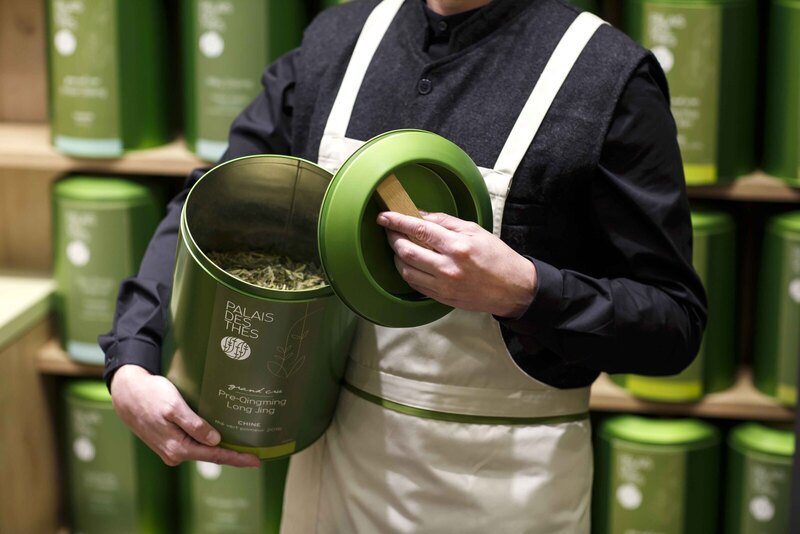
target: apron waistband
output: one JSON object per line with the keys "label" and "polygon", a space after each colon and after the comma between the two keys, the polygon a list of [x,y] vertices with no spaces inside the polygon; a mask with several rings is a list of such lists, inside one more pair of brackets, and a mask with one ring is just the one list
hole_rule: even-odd
{"label": "apron waistband", "polygon": [[589,412],[555,416],[533,417],[508,417],[486,416],[459,414],[435,411],[418,408],[402,404],[375,396],[344,382],[343,387],[360,398],[387,409],[407,415],[440,421],[471,424],[502,425],[553,425],[584,420],[589,418]]}

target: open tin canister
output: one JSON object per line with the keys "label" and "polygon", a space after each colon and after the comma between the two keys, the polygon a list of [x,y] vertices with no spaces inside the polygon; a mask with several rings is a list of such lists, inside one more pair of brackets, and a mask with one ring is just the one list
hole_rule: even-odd
{"label": "open tin canister", "polygon": [[[373,192],[388,175],[395,174],[420,210],[443,212],[477,223],[491,231],[492,213],[488,192],[479,170],[463,150],[437,134],[416,130],[399,130],[379,136],[362,145],[333,176],[315,163],[292,157],[273,155],[250,156],[228,161],[207,172],[191,189],[182,212],[168,331],[164,346],[165,373],[195,410],[221,433],[224,447],[255,454],[263,459],[280,458],[303,449],[320,437],[331,421],[358,316],[377,324],[393,327],[412,327],[438,320],[452,309],[412,290],[398,274],[384,229],[375,222],[381,209]],[[321,264],[329,284],[317,289],[280,290],[258,287],[229,274],[209,259],[209,251],[264,250],[300,261]]]}

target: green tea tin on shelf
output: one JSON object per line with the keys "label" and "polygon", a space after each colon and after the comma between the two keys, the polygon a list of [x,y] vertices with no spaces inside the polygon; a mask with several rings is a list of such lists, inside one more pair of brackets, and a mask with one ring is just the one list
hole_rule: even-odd
{"label": "green tea tin on shelf", "polygon": [[[168,330],[164,350],[166,374],[192,406],[221,433],[223,446],[252,453],[264,459],[288,456],[315,442],[331,421],[358,316],[384,326],[409,327],[432,322],[452,309],[412,290],[399,275],[383,228],[375,222],[381,208],[373,193],[388,175],[395,175],[421,210],[446,212],[491,228],[492,218],[488,191],[477,167],[457,145],[435,134],[417,130],[401,130],[380,135],[360,147],[333,176],[319,165],[297,158],[273,155],[243,157],[218,165],[203,176],[191,189],[182,212]],[[321,267],[325,278],[314,286],[275,286],[276,273],[312,273]],[[261,266],[232,268],[231,258],[249,262],[253,256],[265,258]],[[267,265],[267,256],[281,260]]]}
{"label": "green tea tin on shelf", "polygon": [[136,273],[147,245],[162,215],[163,197],[157,188],[123,178],[75,176],[57,181],[52,190],[54,251],[54,270],[57,283],[56,304],[62,345],[73,360],[93,364],[103,364],[104,356],[97,342],[97,337],[111,329],[119,284],[123,279]]}
{"label": "green tea tin on shelf", "polygon": [[754,381],[757,388],[785,405],[794,406],[797,402],[797,390],[798,360],[800,356],[800,271],[800,212],[796,211],[773,217],[768,223],[764,238],[762,262],[757,291],[759,301],[757,310],[753,365],[754,369]]}
{"label": "green tea tin on shelf", "polygon": [[705,185],[728,182],[755,169],[755,114],[757,49],[757,14],[755,0],[626,0],[626,24],[630,35],[652,51],[666,74],[669,84],[672,113],[676,122],[687,185]]}
{"label": "green tea tin on shelf", "polygon": [[616,375],[611,377],[614,382],[625,388],[637,397],[660,402],[687,402],[701,399],[704,395],[726,389],[734,383],[736,371],[736,253],[736,238],[733,217],[724,212],[707,210],[703,211],[694,210],[691,215],[694,245],[693,252],[693,263],[706,289],[708,304],[708,322],[698,354],[692,364],[678,375],[666,377],[654,377],[634,375]]}
{"label": "green tea tin on shelf", "polygon": [[261,76],[267,65],[286,52],[299,45],[305,23],[304,2],[277,0],[254,1],[250,0],[182,0],[184,88],[185,92],[185,135],[189,147],[198,157],[210,161],[218,161],[227,147],[229,128],[233,120],[261,90]]}
{"label": "green tea tin on shelf", "polygon": [[49,99],[52,141],[57,150],[73,156],[93,158],[111,158],[121,156],[126,150],[152,147],[168,142],[172,136],[174,119],[170,73],[170,49],[167,44],[168,22],[166,3],[159,0],[47,0]]}
{"label": "green tea tin on shelf", "polygon": [[795,437],[792,427],[780,428],[767,426],[757,423],[745,423],[734,428],[727,439],[729,447],[725,528],[726,534],[765,534],[789,532],[791,486],[793,458],[795,447]]}
{"label": "green tea tin on shelf", "polygon": [[171,471],[158,457],[130,432],[114,411],[110,395],[101,380],[77,380],[68,383],[64,389],[65,413],[65,455],[68,479],[67,485],[71,531],[85,534],[134,533],[172,534],[177,524],[174,499],[175,487]]}
{"label": "green tea tin on shelf", "polygon": [[770,5],[766,80],[765,124],[763,150],[763,168],[768,174],[782,178],[794,186],[800,186],[800,0],[773,0]]}
{"label": "green tea tin on shelf", "polygon": [[595,474],[593,504],[593,534],[624,534],[634,532],[650,532],[662,534],[707,534],[717,531],[717,515],[720,451],[720,436],[715,427],[696,419],[652,419],[629,415],[607,418],[600,424],[595,451]]}
{"label": "green tea tin on shelf", "polygon": [[244,469],[205,462],[187,462],[181,465],[181,531],[186,534],[277,534],[280,529],[284,487],[289,459],[264,462],[259,469]]}

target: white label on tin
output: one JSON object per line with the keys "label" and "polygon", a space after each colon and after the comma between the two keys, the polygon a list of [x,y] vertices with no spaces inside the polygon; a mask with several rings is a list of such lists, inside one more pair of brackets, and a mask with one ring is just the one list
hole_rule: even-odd
{"label": "white label on tin", "polygon": [[239,338],[231,336],[227,336],[222,339],[220,345],[224,353],[230,358],[234,360],[245,360],[251,355],[251,347],[243,340]]}
{"label": "white label on tin", "polygon": [[85,436],[80,436],[73,442],[73,452],[78,459],[84,462],[90,462],[96,457],[96,450],[91,440]]}
{"label": "white label on tin", "polygon": [[58,53],[63,56],[71,56],[75,51],[77,47],[77,39],[73,32],[67,29],[57,31],[54,37],[54,45]]}
{"label": "white label on tin", "polygon": [[82,267],[88,264],[91,258],[91,252],[87,245],[83,241],[75,240],[69,243],[66,248],[66,255],[71,264],[77,267]]}
{"label": "white label on tin", "polygon": [[751,499],[749,506],[749,510],[754,519],[760,522],[768,522],[772,520],[775,514],[775,506],[769,498],[765,496],[758,496]]}
{"label": "white label on tin", "polygon": [[796,278],[791,281],[789,285],[789,296],[795,303],[800,304],[800,278]]}
{"label": "white label on tin", "polygon": [[204,56],[211,58],[217,58],[224,52],[225,44],[224,40],[220,34],[214,31],[209,31],[202,34],[199,39],[199,47]]}
{"label": "white label on tin", "polygon": [[651,50],[654,55],[665,73],[669,73],[672,69],[674,65],[675,60],[674,55],[670,49],[664,46],[656,46]]}
{"label": "white label on tin", "polygon": [[616,492],[616,496],[617,500],[622,507],[627,510],[636,510],[641,504],[643,499],[641,491],[635,484],[628,483],[619,486]]}
{"label": "white label on tin", "polygon": [[214,463],[208,462],[198,461],[196,464],[196,469],[198,473],[203,479],[210,480],[215,480],[219,478],[222,472],[222,466]]}

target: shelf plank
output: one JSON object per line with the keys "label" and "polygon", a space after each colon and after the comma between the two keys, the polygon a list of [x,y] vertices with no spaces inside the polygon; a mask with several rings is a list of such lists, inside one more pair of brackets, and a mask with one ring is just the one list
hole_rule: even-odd
{"label": "shelf plank", "polygon": [[730,388],[724,391],[708,395],[697,403],[661,403],[648,401],[636,398],[622,388],[613,383],[607,375],[601,375],[592,387],[590,406],[591,410],[607,412],[626,412],[733,419],[775,421],[779,422],[790,422],[794,420],[794,411],[781,405],[755,388],[752,382],[751,369],[743,368],[740,372],[734,385]]}
{"label": "shelf plank", "polygon": [[71,360],[61,347],[57,339],[51,339],[42,346],[37,352],[35,356],[35,360],[36,366],[40,373],[46,374],[70,376],[101,377],[103,372],[103,365],[92,365],[79,363]]}
{"label": "shelf plank", "polygon": [[75,158],[57,152],[50,144],[50,130],[46,124],[0,122],[0,168],[11,168],[63,172],[91,172],[158,175],[165,176],[186,176],[195,168],[212,165],[195,157],[185,146],[183,140],[179,138],[166,145],[150,149],[129,152],[123,157],[116,159],[97,159]]}
{"label": "shelf plank", "polygon": [[746,201],[784,202],[800,202],[800,189],[790,187],[785,181],[768,175],[763,172],[759,171],[740,178],[728,185],[704,186],[692,186],[687,188],[688,197],[699,199],[720,199]]}

